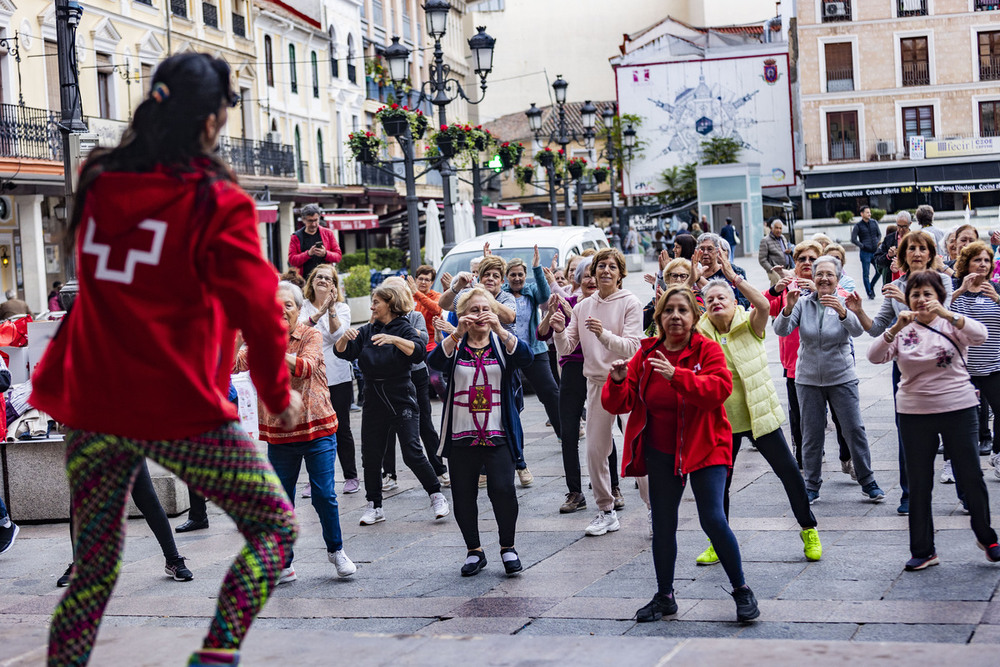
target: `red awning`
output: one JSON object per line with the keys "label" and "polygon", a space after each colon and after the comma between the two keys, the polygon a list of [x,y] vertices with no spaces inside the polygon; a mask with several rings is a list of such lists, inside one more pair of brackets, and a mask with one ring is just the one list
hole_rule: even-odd
{"label": "red awning", "polygon": [[534,226],[552,226],[551,220],[535,215],[534,218],[534,223],[533,221]]}
{"label": "red awning", "polygon": [[323,219],[331,229],[347,231],[374,229],[379,227],[379,220],[377,215],[369,213],[359,213],[357,214],[324,214]]}
{"label": "red awning", "polygon": [[258,222],[263,223],[274,223],[278,221],[278,205],[257,205]]}
{"label": "red awning", "polygon": [[491,218],[497,220],[499,228],[505,228],[519,226],[530,226],[534,216],[530,213],[520,211],[487,207],[483,207],[482,211],[484,218]]}

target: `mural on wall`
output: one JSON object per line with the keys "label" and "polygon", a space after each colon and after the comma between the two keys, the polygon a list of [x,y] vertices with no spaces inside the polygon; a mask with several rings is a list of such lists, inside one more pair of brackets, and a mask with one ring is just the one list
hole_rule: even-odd
{"label": "mural on wall", "polygon": [[625,182],[626,195],[652,194],[664,189],[660,176],[665,169],[698,161],[701,142],[714,137],[732,138],[742,146],[740,161],[761,163],[761,187],[795,186],[793,145],[787,53],[747,57],[623,66],[616,69],[619,111],[642,117],[641,139],[646,142],[643,156],[633,161]]}

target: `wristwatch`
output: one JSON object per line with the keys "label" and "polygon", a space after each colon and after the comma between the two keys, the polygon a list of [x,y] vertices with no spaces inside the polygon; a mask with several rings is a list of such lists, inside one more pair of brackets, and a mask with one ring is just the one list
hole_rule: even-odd
{"label": "wristwatch", "polygon": [[961,318],[961,314],[953,313],[951,319],[953,324],[957,326],[958,323]]}

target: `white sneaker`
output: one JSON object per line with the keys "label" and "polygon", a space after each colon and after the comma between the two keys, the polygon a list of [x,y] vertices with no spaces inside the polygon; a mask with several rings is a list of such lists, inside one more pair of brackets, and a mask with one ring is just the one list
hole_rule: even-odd
{"label": "white sneaker", "polygon": [[517,470],[517,475],[521,486],[526,487],[531,486],[533,482],[533,476],[529,469],[527,468]]}
{"label": "white sneaker", "polygon": [[651,508],[648,512],[648,526],[647,537],[652,540],[653,537],[653,522]]}
{"label": "white sneaker", "polygon": [[360,520],[360,525],[372,525],[376,523],[385,521],[384,509],[380,507],[376,508],[373,502],[369,501],[367,507]]}
{"label": "white sneaker", "polygon": [[996,468],[1000,467],[1000,453],[995,453],[990,455],[989,459],[989,466]]}
{"label": "white sneaker", "polygon": [[277,585],[280,585],[292,582],[297,580],[297,576],[295,572],[293,567],[283,568],[277,582]]}
{"label": "white sneaker", "polygon": [[387,492],[395,490],[399,487],[397,480],[389,476],[383,476],[382,489],[383,492]]}
{"label": "white sneaker", "polygon": [[599,536],[611,532],[617,531],[621,528],[616,513],[613,509],[607,512],[599,512],[594,519],[585,530],[585,534],[589,536]]}
{"label": "white sneaker", "polygon": [[483,488],[487,488],[487,475],[480,473],[478,481],[478,488],[482,489]]}
{"label": "white sneaker", "polygon": [[945,461],[940,477],[940,482],[943,484],[951,484],[955,483],[955,479],[953,473],[952,465],[951,461]]}
{"label": "white sneaker", "polygon": [[443,488],[450,488],[451,484],[449,473],[447,471],[438,476],[438,480]]}
{"label": "white sneaker", "polygon": [[339,578],[345,578],[351,576],[357,571],[357,567],[346,554],[343,549],[333,552],[328,552],[328,558],[330,562],[334,564]]}
{"label": "white sneaker", "polygon": [[435,519],[440,519],[450,514],[450,509],[448,501],[442,493],[438,492],[431,495],[430,497],[432,505],[432,508],[435,514]]}

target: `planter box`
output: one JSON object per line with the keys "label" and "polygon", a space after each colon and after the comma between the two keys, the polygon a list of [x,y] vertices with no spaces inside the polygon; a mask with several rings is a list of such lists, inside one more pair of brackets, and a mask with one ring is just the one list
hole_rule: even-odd
{"label": "planter box", "polygon": [[353,297],[347,298],[347,302],[350,309],[352,323],[364,323],[369,321],[371,317],[371,299],[369,295],[362,297]]}
{"label": "planter box", "polygon": [[388,118],[381,121],[383,128],[387,135],[395,137],[405,135],[409,127],[409,121],[404,117],[399,118]]}
{"label": "planter box", "polygon": [[579,164],[568,165],[568,170],[570,174],[573,179],[579,179],[583,176],[584,166]]}
{"label": "planter box", "polygon": [[450,138],[438,137],[436,143],[443,158],[451,158],[455,156],[456,152],[454,143]]}

